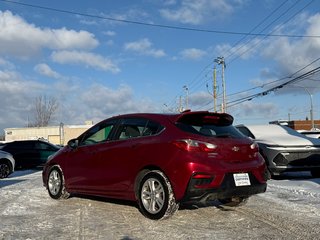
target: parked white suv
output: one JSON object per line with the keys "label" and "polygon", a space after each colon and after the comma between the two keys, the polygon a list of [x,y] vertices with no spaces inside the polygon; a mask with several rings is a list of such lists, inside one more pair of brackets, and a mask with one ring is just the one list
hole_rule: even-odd
{"label": "parked white suv", "polygon": [[10,174],[14,172],[15,165],[15,161],[12,155],[9,153],[0,150],[0,179],[8,177]]}
{"label": "parked white suv", "polygon": [[272,124],[267,125],[238,125],[235,127],[245,135],[251,138],[258,143],[260,152],[266,161],[267,166],[272,176],[280,175],[282,172],[305,171],[310,171],[313,177],[320,178],[320,139],[307,137],[286,126]]}

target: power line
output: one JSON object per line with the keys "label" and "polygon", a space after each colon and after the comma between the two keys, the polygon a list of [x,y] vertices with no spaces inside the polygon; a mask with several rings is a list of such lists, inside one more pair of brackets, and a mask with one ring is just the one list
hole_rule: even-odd
{"label": "power line", "polygon": [[[246,38],[250,36],[250,34],[248,34],[239,40],[229,49],[229,53],[226,58],[229,58],[234,55],[237,55],[227,63],[229,64],[233,62],[241,56],[252,49],[252,48],[246,50],[241,53],[237,54],[238,50],[239,51],[246,46],[252,41],[256,38],[254,38],[245,42],[245,44],[236,48],[236,46],[240,44]],[[283,11],[270,23],[258,33],[262,33],[264,31],[295,7],[301,0],[296,0],[295,2]],[[286,0],[281,4],[269,14],[253,28],[251,30],[249,33],[252,33],[255,30],[260,26],[275,13],[285,5],[288,1],[289,0]],[[309,2],[301,8],[300,8],[298,12],[295,13],[277,28],[265,35],[272,35],[278,28],[286,23],[294,17],[313,2],[315,0],[312,0]],[[196,84],[195,82],[196,78],[192,82],[192,84],[198,85],[203,81],[200,81],[204,78],[199,78],[198,82]],[[200,74],[205,71],[205,69],[212,65],[212,60],[201,72]],[[255,47],[261,44],[262,40],[260,40],[252,47]],[[261,86],[253,88],[241,92],[243,92],[253,90],[257,88],[262,87]],[[191,87],[191,83],[190,85],[189,85],[193,92],[196,90]],[[263,85],[267,85],[271,84],[274,82],[269,83]],[[236,49],[233,52],[232,49]],[[220,54],[222,55],[226,55],[226,53],[224,54]],[[265,39],[266,37],[262,38]],[[231,94],[234,95],[236,94]]]}
{"label": "power line", "polygon": [[[253,28],[251,29],[249,33],[252,33],[254,31],[265,22],[275,13],[283,6],[286,5],[284,4],[290,0],[286,0],[281,4],[267,16],[261,21]],[[230,54],[226,56],[226,60],[227,59],[234,55],[236,52],[237,51],[241,49],[245,45],[243,45],[236,49],[237,50],[232,52],[230,51],[243,41],[249,36],[247,35],[246,35],[235,43],[229,50]],[[268,27],[272,24],[277,20],[279,19],[279,17],[262,30],[259,32],[261,33]],[[247,40],[246,44],[253,40],[252,39],[248,41]],[[283,16],[283,14],[280,15]],[[295,3],[296,4],[298,1]],[[222,54],[225,55],[227,54]]]}
{"label": "power line", "polygon": [[[285,77],[269,82],[262,85],[258,86],[245,90],[240,91],[235,93],[229,94],[228,97],[236,95],[247,92],[253,90],[257,89],[258,88],[262,88],[275,83],[278,82],[283,81],[283,80],[292,78],[297,74],[301,72],[307,68],[309,67],[316,62],[320,60],[320,58],[317,58],[308,64],[297,71],[293,73],[289,76]],[[313,80],[306,77],[303,79],[302,80],[306,79]]]}
{"label": "power line", "polygon": [[[267,36],[268,35],[273,33],[286,23],[296,16],[313,2],[315,0],[312,0],[306,4],[289,18],[268,34],[267,35],[252,46],[255,47],[261,44],[262,40],[266,38]],[[306,68],[315,62],[319,60],[320,59],[317,59],[303,68],[291,75],[291,76],[274,81],[269,83],[263,84],[262,86],[258,86],[253,88],[229,95],[227,97],[238,94],[245,92],[251,91],[258,88],[264,87],[266,86],[285,79],[287,78],[291,78],[299,72],[303,71]],[[298,0],[292,5],[284,12],[278,17],[269,24],[261,31],[259,32],[261,33],[266,29],[276,22],[279,18],[283,16],[291,10],[300,0]],[[257,25],[251,30],[251,32],[253,31],[265,21],[268,17],[272,16],[274,12],[275,12],[283,6],[287,1],[285,1]],[[246,45],[247,45],[253,40],[251,39],[244,45],[240,47],[234,52],[231,53],[227,56],[230,57],[236,54],[236,51],[238,51]],[[229,64],[231,63],[244,54],[249,51],[253,49],[251,48],[243,52],[239,55],[233,58]],[[228,51],[230,52],[232,48],[233,48],[248,36],[248,35],[239,40],[235,45],[234,43],[233,47]],[[204,105],[207,106],[208,104]],[[248,100],[243,100],[246,101]]]}
{"label": "power line", "polygon": [[[257,88],[262,88],[268,85],[274,84],[274,83],[282,81],[286,79],[291,79],[287,81],[261,92],[253,94],[243,97],[227,102],[227,106],[230,107],[234,107],[232,106],[238,105],[244,102],[253,100],[255,98],[265,96],[272,92],[281,89],[286,86],[290,84],[299,82],[308,79],[312,76],[320,72],[320,67],[315,68],[294,78],[293,77],[302,71],[309,67],[316,62],[320,60],[320,58],[317,58],[308,64],[292,74],[286,77],[281,78],[279,79],[253,88],[232,94],[227,96],[229,98],[233,95],[244,93]],[[211,104],[212,101],[208,102],[207,102],[201,106],[200,106],[196,109],[203,109],[210,104]]]}
{"label": "power line", "polygon": [[[230,107],[237,105],[246,101],[250,101],[255,98],[257,97],[264,96],[268,95],[270,92],[273,92],[295,82],[299,82],[311,76],[320,72],[320,67],[317,67],[297,77],[286,82],[271,88],[262,92],[258,93],[248,96],[241,98],[237,100],[231,101],[227,103],[229,106]],[[319,57],[318,60],[320,59]]]}
{"label": "power line", "polygon": [[0,2],[4,2],[34,8],[51,11],[68,14],[76,15],[80,16],[100,19],[131,24],[146,26],[178,30],[191,31],[209,33],[219,34],[236,35],[257,36],[274,37],[278,37],[301,38],[320,38],[320,35],[304,35],[282,34],[272,34],[254,33],[230,31],[215,30],[195,28],[175,26],[171,25],[157,24],[153,23],[149,23],[138,21],[127,20],[96,15],[83,13],[74,11],[66,10],[55,8],[31,4],[8,0],[0,0]]}
{"label": "power line", "polygon": [[[249,48],[248,48],[240,54],[235,57],[231,60],[230,59],[229,64],[236,60],[237,59],[242,56],[246,53],[250,51],[254,48],[261,44],[263,40],[267,38],[269,34],[270,35],[274,35],[272,34],[277,31],[279,29],[285,24],[289,22],[290,20],[296,16],[303,10],[311,4],[314,0],[311,0],[310,2],[306,4],[303,8],[298,11],[292,16],[284,22],[282,23],[278,26],[272,31],[264,36],[262,37],[264,38],[259,39],[254,45]],[[251,40],[244,45],[237,49],[238,50],[249,44],[249,43],[253,41]],[[270,24],[261,31],[261,32],[263,31],[277,20],[278,18]],[[297,2],[289,8],[285,13],[287,13]]]}

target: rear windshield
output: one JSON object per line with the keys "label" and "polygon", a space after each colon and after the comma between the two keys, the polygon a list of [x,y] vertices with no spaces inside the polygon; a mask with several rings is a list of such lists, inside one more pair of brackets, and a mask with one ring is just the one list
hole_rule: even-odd
{"label": "rear windshield", "polygon": [[232,124],[233,120],[232,116],[227,114],[203,113],[197,114],[184,115],[175,123],[178,128],[186,132],[204,136],[213,137],[224,137],[241,138],[245,138]]}
{"label": "rear windshield", "polygon": [[235,127],[231,125],[227,126],[207,125],[191,125],[183,123],[177,123],[176,126],[180,129],[186,132],[204,136],[213,137],[225,137],[240,138],[244,138],[244,134],[243,136]]}

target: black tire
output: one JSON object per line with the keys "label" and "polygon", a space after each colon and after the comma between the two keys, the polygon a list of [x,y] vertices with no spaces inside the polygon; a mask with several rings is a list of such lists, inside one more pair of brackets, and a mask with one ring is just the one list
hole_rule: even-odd
{"label": "black tire", "polygon": [[65,183],[63,174],[61,168],[57,166],[53,166],[50,170],[47,181],[47,186],[48,192],[51,198],[56,199],[65,199],[69,197],[71,195],[66,191],[65,187]]}
{"label": "black tire", "polygon": [[0,179],[6,178],[7,177],[11,174],[11,170],[10,165],[6,162],[2,162],[1,160],[0,165]]}
{"label": "black tire", "polygon": [[236,207],[245,205],[247,202],[249,197],[235,197],[235,198],[219,199],[220,203],[221,203],[225,206],[232,207]]}
{"label": "black tire", "polygon": [[311,170],[311,174],[313,178],[320,178],[320,170]]}
{"label": "black tire", "polygon": [[144,216],[154,220],[158,220],[167,218],[174,214],[178,210],[179,206],[176,202],[170,181],[168,179],[161,171],[155,170],[146,173],[141,180],[138,186],[137,199],[139,206],[140,210]]}

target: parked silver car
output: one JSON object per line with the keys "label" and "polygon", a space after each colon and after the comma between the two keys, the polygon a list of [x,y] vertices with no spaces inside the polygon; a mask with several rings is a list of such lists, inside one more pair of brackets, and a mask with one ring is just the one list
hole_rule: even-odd
{"label": "parked silver car", "polygon": [[255,140],[259,146],[261,155],[265,158],[267,166],[272,176],[279,175],[284,172],[297,171],[311,171],[312,177],[320,177],[320,139],[312,138],[307,137],[288,127],[274,124],[268,125],[238,125],[235,127],[245,135]]}
{"label": "parked silver car", "polygon": [[314,131],[310,130],[310,131],[305,130],[302,130],[298,131],[298,132],[308,137],[316,138],[320,138],[320,130],[316,130]]}
{"label": "parked silver car", "polygon": [[14,172],[15,165],[15,161],[12,155],[9,153],[0,150],[0,179],[8,177],[10,174]]}

